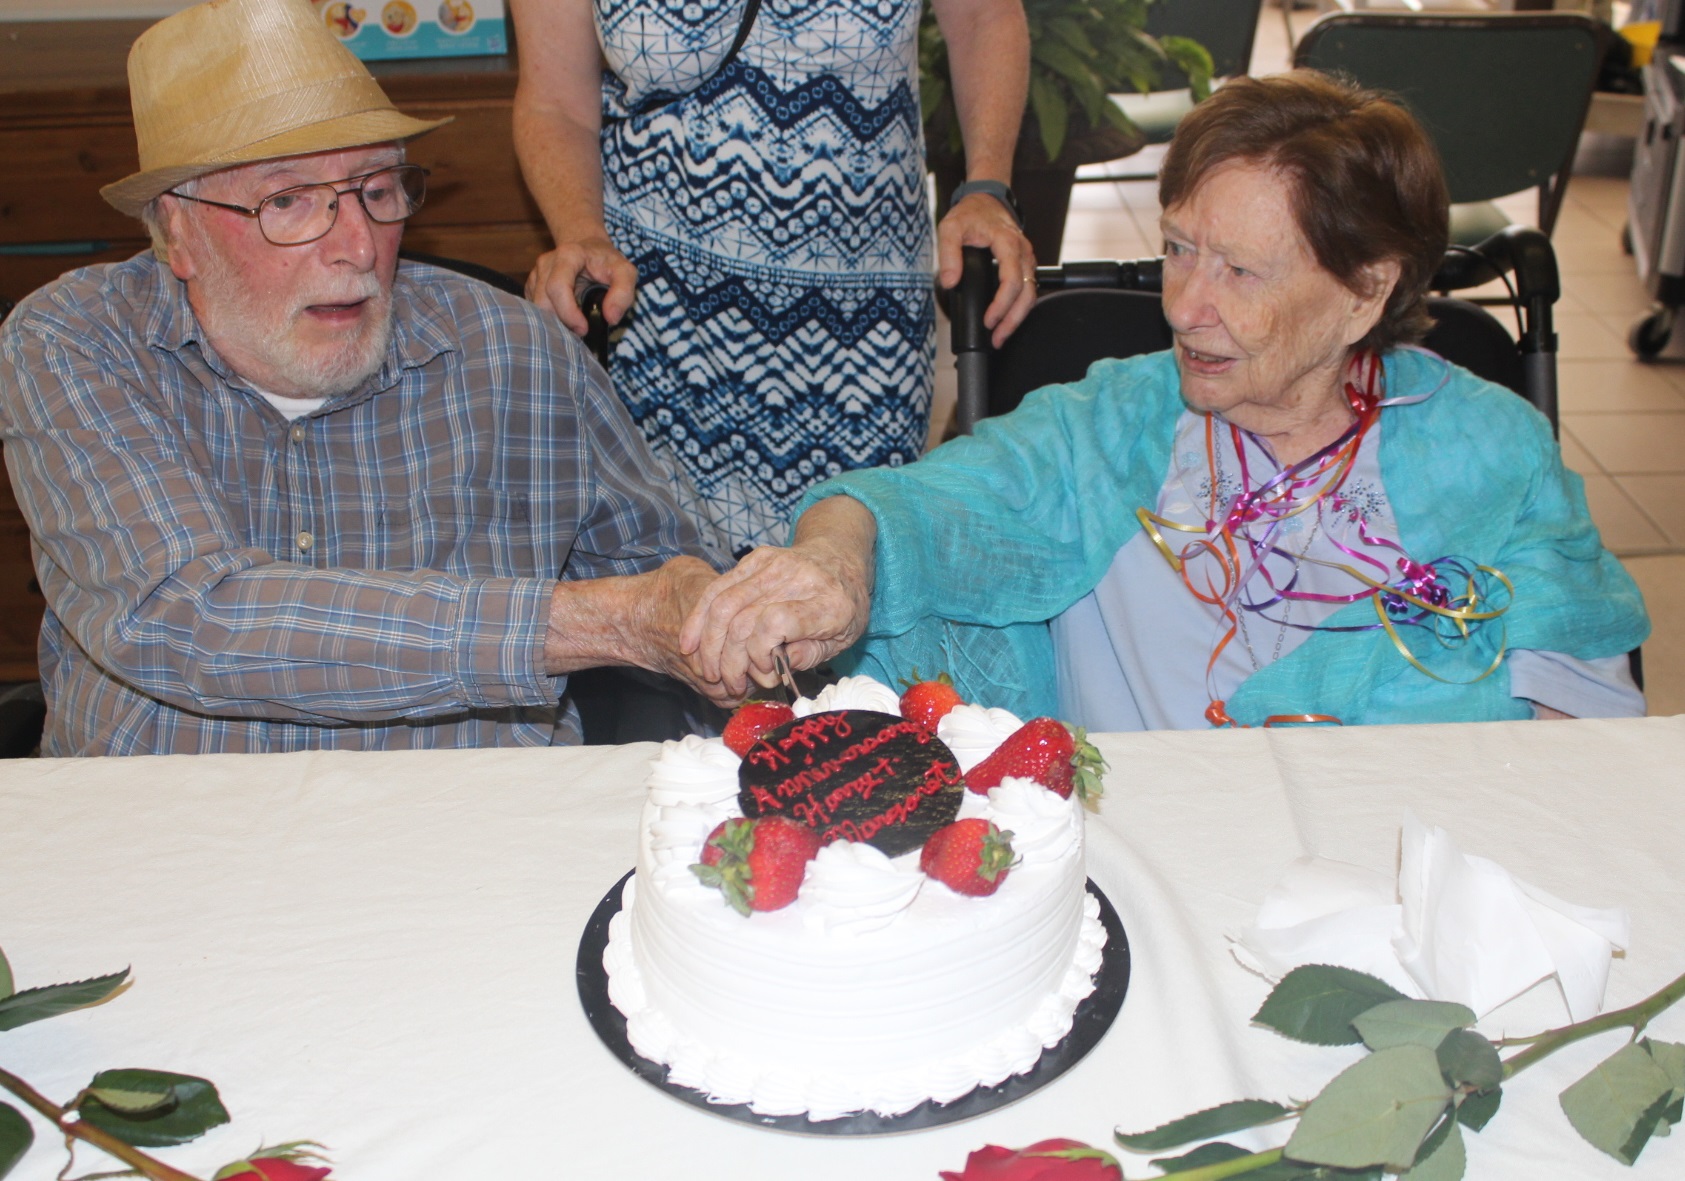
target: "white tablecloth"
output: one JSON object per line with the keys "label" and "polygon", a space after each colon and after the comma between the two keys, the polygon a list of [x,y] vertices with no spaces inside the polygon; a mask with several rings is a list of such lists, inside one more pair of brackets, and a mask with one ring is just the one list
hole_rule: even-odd
{"label": "white tablecloth", "polygon": [[[202,1075],[218,1083],[234,1123],[165,1157],[202,1175],[263,1143],[310,1137],[330,1145],[343,1181],[607,1177],[932,1179],[987,1141],[1014,1146],[1057,1135],[1106,1144],[1115,1125],[1134,1129],[1235,1097],[1305,1098],[1355,1054],[1299,1045],[1247,1024],[1269,987],[1230,959],[1223,935],[1250,921],[1262,896],[1294,857],[1313,854],[1390,869],[1404,808],[1563,899],[1631,910],[1632,952],[1613,966],[1608,1004],[1627,1005],[1685,969],[1685,717],[1626,721],[1099,736],[1111,768],[1103,810],[1089,821],[1089,873],[1120,910],[1134,950],[1134,976],[1118,1022],[1084,1063],[1026,1100],[972,1123],[881,1139],[808,1138],[749,1128],[683,1105],[634,1077],[596,1040],[575,998],[574,963],[580,933],[602,895],[630,866],[648,746],[544,751],[181,757],[0,763],[0,939],[24,987],[134,967],[134,986],[107,1005],[0,1035],[0,1063],[63,1101],[103,1067],[144,1066]],[[1556,1105],[1557,1092],[1621,1044],[1615,1033],[1574,1047],[1512,1081],[1497,1119],[1469,1142],[1470,1178],[1677,1178],[1685,1175],[1685,1138],[1655,1140],[1632,1171],[1578,1141]],[[1482,1023],[1488,1034],[1533,1032],[1568,1019],[1553,986],[1544,985]],[[15,1177],[45,1181],[63,1164],[63,1148],[43,1134]],[[1653,1036],[1685,1041],[1685,1011],[1653,1024]]]}

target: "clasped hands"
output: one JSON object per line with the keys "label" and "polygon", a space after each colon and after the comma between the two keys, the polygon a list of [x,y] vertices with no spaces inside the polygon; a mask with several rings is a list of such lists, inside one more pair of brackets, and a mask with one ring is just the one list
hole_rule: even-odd
{"label": "clasped hands", "polygon": [[[551,637],[558,647],[546,647],[550,671],[559,673],[600,663],[633,664],[680,679],[723,707],[739,702],[756,685],[771,687],[778,682],[773,653],[782,646],[793,668],[811,668],[855,643],[869,619],[874,567],[875,523],[867,509],[840,495],[820,502],[801,517],[793,546],[757,548],[730,571],[718,575],[696,558],[678,557],[646,575],[562,584],[553,603]],[[595,632],[602,637],[592,650],[574,647],[571,655],[560,650],[570,636],[575,645]],[[558,613],[555,604],[563,599],[581,609]]]}

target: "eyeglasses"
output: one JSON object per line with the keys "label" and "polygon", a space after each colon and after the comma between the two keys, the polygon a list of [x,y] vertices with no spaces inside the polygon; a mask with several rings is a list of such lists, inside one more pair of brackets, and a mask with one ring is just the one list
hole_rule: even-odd
{"label": "eyeglasses", "polygon": [[354,192],[369,220],[383,224],[400,222],[419,210],[425,200],[427,168],[405,163],[341,181],[288,187],[264,198],[254,207],[214,201],[170,190],[169,195],[256,218],[266,241],[279,246],[302,245],[324,237],[335,225],[341,197]]}

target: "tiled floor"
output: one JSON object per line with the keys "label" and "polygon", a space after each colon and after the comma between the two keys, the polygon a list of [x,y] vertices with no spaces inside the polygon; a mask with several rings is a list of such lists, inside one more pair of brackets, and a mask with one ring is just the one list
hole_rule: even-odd
{"label": "tiled floor", "polygon": [[[1557,308],[1562,446],[1566,463],[1585,478],[1589,504],[1607,546],[1621,557],[1643,589],[1657,630],[1643,651],[1651,713],[1685,713],[1685,315],[1664,357],[1652,364],[1639,363],[1624,343],[1629,326],[1650,306],[1631,259],[1620,248],[1620,232],[1626,217],[1630,147],[1618,140],[1589,136],[1553,235],[1565,292]],[[1074,190],[1063,250],[1063,259],[1145,257],[1161,253],[1153,182],[1082,184]],[[1279,8],[1264,6],[1253,63],[1254,74],[1285,68],[1289,56]],[[951,363],[944,338],[938,385],[939,418],[952,400]],[[1532,193],[1500,201],[1513,220],[1529,223],[1537,213]],[[1299,11],[1294,24],[1302,29],[1316,14]],[[1140,155],[1127,162],[1132,171],[1148,161]]]}

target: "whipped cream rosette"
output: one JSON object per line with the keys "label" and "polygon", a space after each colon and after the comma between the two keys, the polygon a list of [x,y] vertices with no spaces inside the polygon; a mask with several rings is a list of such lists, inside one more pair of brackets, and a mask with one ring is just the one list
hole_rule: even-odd
{"label": "whipped cream rosette", "polygon": [[1006,739],[1022,727],[1023,721],[1009,711],[997,708],[987,708],[968,703],[957,706],[941,719],[937,731],[938,736],[957,757],[962,771],[968,771],[991,753]]}
{"label": "whipped cream rosette", "polygon": [[802,697],[792,704],[793,711],[798,718],[822,712],[856,709],[869,710],[896,716],[899,711],[899,697],[893,690],[872,678],[861,676],[847,676],[826,687],[812,698]]}
{"label": "whipped cream rosette", "polygon": [[914,859],[906,856],[893,860],[876,848],[861,842],[836,841],[822,849],[809,868],[799,898],[806,905],[805,924],[818,930],[859,935],[885,928],[909,909],[925,880]]}

